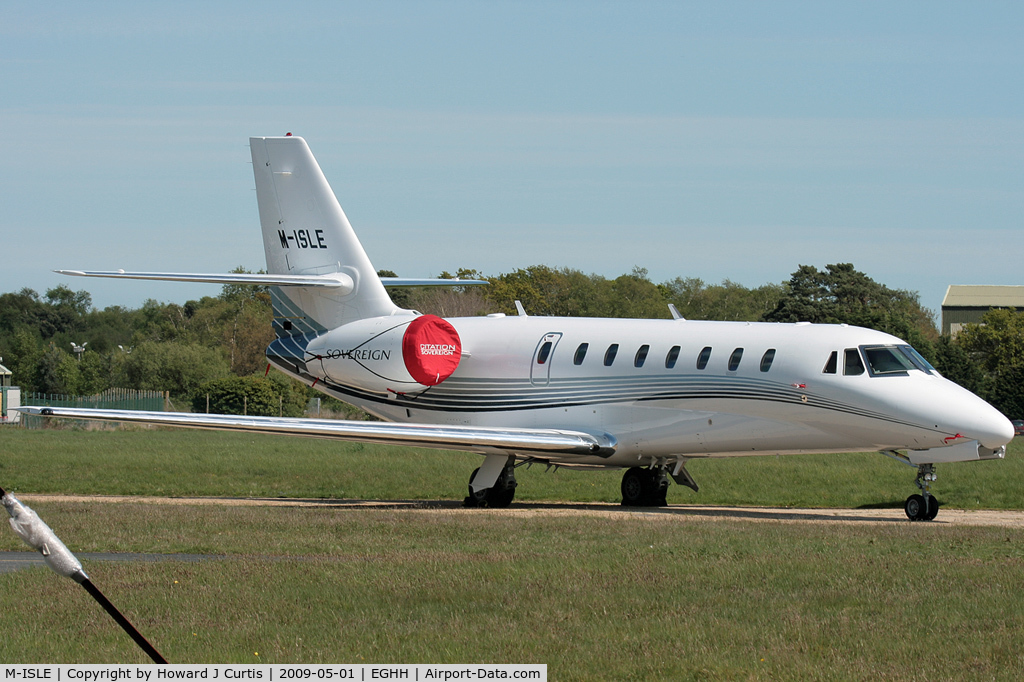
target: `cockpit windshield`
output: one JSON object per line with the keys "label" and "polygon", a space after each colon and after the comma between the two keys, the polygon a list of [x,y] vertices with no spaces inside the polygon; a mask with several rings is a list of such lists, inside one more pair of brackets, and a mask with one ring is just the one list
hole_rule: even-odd
{"label": "cockpit windshield", "polygon": [[884,376],[907,375],[910,370],[920,370],[931,374],[935,369],[911,346],[861,346],[868,364],[871,376]]}
{"label": "cockpit windshield", "polygon": [[921,370],[929,374],[938,374],[938,371],[915,349],[909,345],[902,345],[897,347],[909,357],[912,362]]}

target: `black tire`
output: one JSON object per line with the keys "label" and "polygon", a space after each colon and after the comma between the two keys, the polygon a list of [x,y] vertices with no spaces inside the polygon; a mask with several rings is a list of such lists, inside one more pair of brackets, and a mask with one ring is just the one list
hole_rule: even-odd
{"label": "black tire", "polygon": [[473,481],[479,471],[479,467],[473,471],[469,480],[468,494],[464,501],[464,507],[471,508],[489,507],[488,493],[490,489],[485,489],[474,492],[472,486]]}
{"label": "black tire", "polygon": [[928,510],[925,500],[922,495],[915,494],[908,497],[905,503],[905,512],[908,518],[912,521],[925,520]]}
{"label": "black tire", "polygon": [[487,506],[494,508],[508,508],[514,499],[515,491],[515,487],[499,489],[496,485],[495,487],[487,490]]}
{"label": "black tire", "polygon": [[514,480],[510,486],[508,475],[504,470],[496,482],[494,487],[480,490],[473,492],[472,484],[479,470],[477,467],[472,473],[469,481],[468,494],[464,501],[464,507],[471,508],[507,508],[513,501],[516,487]]}
{"label": "black tire", "polygon": [[653,480],[649,470],[634,467],[627,470],[624,475],[620,486],[623,506],[651,506],[653,502]]}
{"label": "black tire", "polygon": [[644,491],[643,469],[634,468],[627,469],[625,474],[623,474],[623,482],[620,488],[623,494],[623,507],[643,507]]}
{"label": "black tire", "polygon": [[933,496],[929,495],[927,499],[928,503],[928,508],[924,520],[931,521],[935,519],[939,510],[939,501]]}

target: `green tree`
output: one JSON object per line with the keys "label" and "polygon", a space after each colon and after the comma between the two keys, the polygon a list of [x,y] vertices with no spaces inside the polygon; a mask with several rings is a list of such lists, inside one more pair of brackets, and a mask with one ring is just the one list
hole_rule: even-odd
{"label": "green tree", "polygon": [[[225,284],[222,289],[219,299],[229,302],[238,303],[263,298],[269,301],[269,287],[264,285],[244,284]],[[241,265],[231,271],[231,274],[253,274],[252,272]],[[266,274],[266,271],[261,269],[256,274]]]}
{"label": "green tree", "polygon": [[971,355],[949,335],[942,335],[934,345],[935,352],[933,363],[937,370],[946,378],[979,395],[986,395],[988,391],[985,374],[981,365],[972,359]]}
{"label": "green tree", "polygon": [[83,319],[81,332],[75,339],[70,339],[80,344],[84,339],[88,344],[89,351],[94,351],[101,354],[107,354],[118,350],[118,346],[126,346],[131,345],[133,335],[135,335],[138,316],[136,311],[118,306],[111,306],[101,310],[92,309]]}
{"label": "green tree", "polygon": [[279,416],[283,410],[282,395],[275,389],[275,385],[271,380],[257,376],[229,377],[203,383],[194,394],[192,401],[193,412],[206,412],[208,398],[210,414],[226,414],[262,416]]}
{"label": "green tree", "polygon": [[530,315],[554,315],[553,299],[558,298],[558,292],[561,288],[560,273],[546,266],[532,266],[490,279],[491,283],[487,293],[488,298],[496,304],[501,312],[508,314],[516,314],[515,301],[519,300]]}
{"label": "green tree", "polygon": [[77,362],[78,366],[79,382],[77,388],[79,395],[94,395],[112,387],[111,379],[112,373],[111,361],[112,353],[101,354],[87,349]]}
{"label": "green tree", "polygon": [[0,334],[12,334],[20,329],[32,329],[38,334],[44,334],[46,310],[37,292],[28,288],[24,288],[16,293],[7,293],[0,295]]}
{"label": "green tree", "polygon": [[21,328],[13,334],[7,337],[0,347],[0,357],[4,357],[4,364],[11,370],[13,383],[21,387],[22,391],[26,393],[39,391],[39,366],[43,351],[40,341],[35,334],[26,328]]}
{"label": "green tree", "polygon": [[[634,295],[645,286],[646,272],[638,270],[643,276],[625,275],[626,280],[618,283],[619,291],[615,291],[616,285],[597,275],[587,275],[580,271],[568,268],[556,269],[541,264],[495,277],[486,277],[492,284],[484,290],[486,297],[494,303],[498,310],[507,314],[516,314],[515,301],[519,300],[528,314],[541,316],[588,317],[613,316],[616,309],[619,317],[642,305]],[[631,298],[629,302],[616,306],[613,302],[617,295]]]}
{"label": "green tree", "polygon": [[300,417],[305,414],[309,398],[313,395],[324,395],[308,387],[304,384],[278,371],[270,371],[266,377],[274,387],[275,392],[282,398],[283,416],[288,417]]}
{"label": "green tree", "polygon": [[0,295],[0,336],[5,332],[11,333],[21,328],[28,328],[38,333],[44,341],[50,340],[55,334],[76,332],[83,328],[83,318],[89,311],[91,296],[85,291],[75,292],[65,286],[61,285],[47,291],[44,300],[34,290],[25,288],[17,293],[11,293]]}
{"label": "green tree", "polygon": [[239,375],[246,375],[265,369],[267,361],[265,354],[266,348],[273,340],[275,335],[272,326],[272,313],[269,306],[265,306],[258,302],[251,302],[246,305],[240,306],[224,324],[222,338],[229,355],[229,365],[232,372]]}
{"label": "green tree", "polygon": [[754,289],[749,289],[728,279],[717,285],[706,285],[700,278],[677,278],[665,284],[669,301],[674,304],[682,316],[688,319],[738,321],[759,321],[768,313],[775,309],[786,290],[785,286],[778,284],[767,284]]}
{"label": "green tree", "polygon": [[895,290],[876,282],[865,274],[854,269],[851,263],[827,265],[824,272],[812,266],[801,265],[792,275],[785,292],[774,309],[764,316],[765,321],[781,322],[844,323],[883,331],[908,341],[927,357],[934,357],[932,344],[938,337],[932,314],[921,306],[917,292]]}
{"label": "green tree", "polygon": [[[393,303],[400,308],[406,309],[410,309],[414,307],[411,301],[411,292],[409,287],[388,287],[387,291]],[[389,277],[393,278],[399,276],[394,271],[384,269],[376,271],[379,277]]]}
{"label": "green tree", "polygon": [[981,324],[966,324],[957,337],[956,343],[979,362],[985,374],[986,389],[982,395],[1008,417],[1018,418],[1024,416],[1024,313],[1009,309],[993,309],[983,316]]}
{"label": "green tree", "polygon": [[602,283],[600,298],[604,304],[600,316],[619,318],[648,319],[664,319],[670,316],[668,305],[668,291],[664,286],[654,284],[649,280],[647,269],[635,267],[630,274],[620,276],[614,280]]}
{"label": "green tree", "polygon": [[86,290],[80,290],[76,292],[64,285],[59,285],[46,291],[46,300],[48,304],[57,309],[67,310],[71,312],[74,316],[79,318],[84,316],[89,312],[91,305],[91,296]]}
{"label": "green tree", "polygon": [[81,379],[78,363],[69,353],[58,347],[54,343],[50,343],[48,348],[43,352],[38,365],[38,383],[37,390],[43,393],[54,394],[79,395]]}
{"label": "green tree", "polygon": [[128,388],[151,390],[167,390],[177,397],[191,397],[201,384],[228,376],[230,371],[221,351],[196,344],[185,344],[173,341],[163,342],[147,341],[137,345],[125,359],[125,377]]}

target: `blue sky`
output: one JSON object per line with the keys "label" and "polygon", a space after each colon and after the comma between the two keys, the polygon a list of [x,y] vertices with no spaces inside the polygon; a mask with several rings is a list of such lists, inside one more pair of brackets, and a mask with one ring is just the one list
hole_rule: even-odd
{"label": "blue sky", "polygon": [[918,291],[924,304],[937,311],[948,284],[1024,284],[1020,274],[1024,173],[1024,4],[1007,2],[672,2],[424,2],[0,3],[0,233],[3,237],[0,293],[29,287],[41,292],[60,283],[92,292],[94,304],[138,307],[146,298],[179,302],[220,291],[216,286],[116,282],[58,277],[51,269],[123,269],[216,272],[264,266],[247,138],[291,132],[306,137],[375,265],[415,278],[468,267],[493,275],[534,264],[571,267],[613,278],[642,266],[656,283],[683,276],[753,285],[785,281],[798,266],[848,262],[888,286]]}

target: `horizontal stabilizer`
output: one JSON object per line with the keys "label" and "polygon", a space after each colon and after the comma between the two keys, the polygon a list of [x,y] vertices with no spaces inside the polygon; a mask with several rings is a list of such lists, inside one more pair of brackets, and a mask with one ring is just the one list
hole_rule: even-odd
{"label": "horizontal stabilizer", "polygon": [[381,281],[385,287],[411,287],[434,286],[455,286],[478,285],[486,285],[491,283],[485,280],[439,279],[415,279],[395,277],[380,277]]}
{"label": "horizontal stabilizer", "polygon": [[219,274],[185,273],[131,272],[121,270],[107,271],[54,270],[60,274],[78,276],[131,279],[227,284],[243,284],[277,286],[323,287],[341,290],[341,293],[348,293],[355,287],[351,277],[344,273],[335,273],[324,275],[298,275],[237,273]]}
{"label": "horizontal stabilizer", "polygon": [[481,453],[491,453],[499,451],[538,455],[551,454],[608,457],[615,453],[616,441],[609,435],[598,436],[584,432],[549,429],[475,427],[444,425],[224,415],[52,407],[17,407],[23,413],[44,416],[105,421],[140,423],[191,428],[266,433],[460,450]]}
{"label": "horizontal stabilizer", "polygon": [[[344,273],[334,273],[326,275],[298,275],[231,273],[223,274],[189,273],[128,272],[123,270],[107,271],[55,270],[59,274],[74,276],[204,283],[229,284],[244,284],[274,286],[296,286],[341,289],[341,293],[347,293],[353,289],[352,277]],[[392,277],[381,277],[381,282],[388,287],[462,286],[475,285],[486,285],[491,283],[485,280],[453,279],[423,279]]]}

